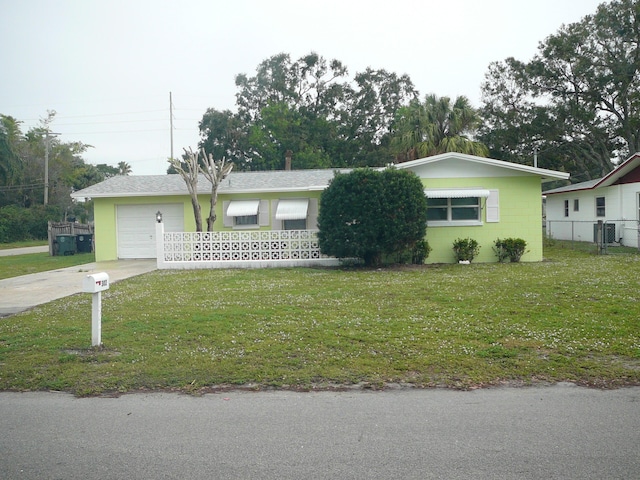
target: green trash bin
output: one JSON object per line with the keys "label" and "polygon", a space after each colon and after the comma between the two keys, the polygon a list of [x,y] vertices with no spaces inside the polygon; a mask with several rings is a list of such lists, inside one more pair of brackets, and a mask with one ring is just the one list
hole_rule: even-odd
{"label": "green trash bin", "polygon": [[76,244],[78,253],[90,253],[93,251],[92,246],[92,242],[93,234],[81,234],[76,236]]}
{"label": "green trash bin", "polygon": [[74,255],[76,252],[76,235],[57,235],[56,239],[58,246],[58,255],[61,256]]}

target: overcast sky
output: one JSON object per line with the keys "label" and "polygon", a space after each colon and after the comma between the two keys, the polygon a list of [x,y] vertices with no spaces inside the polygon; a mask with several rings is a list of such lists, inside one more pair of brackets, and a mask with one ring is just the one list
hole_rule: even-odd
{"label": "overcast sky", "polygon": [[301,0],[27,0],[0,0],[0,113],[22,120],[23,133],[45,117],[48,109],[58,112],[51,128],[64,141],[79,141],[94,146],[83,156],[88,163],[116,165],[121,161],[129,162],[135,174],[164,174],[170,154],[169,95],[172,91],[174,110],[174,156],[181,155],[183,147],[196,148],[199,138],[197,125],[207,108],[235,109],[235,78],[238,73],[254,74],[258,63],[283,51],[295,59],[313,51],[328,59],[337,58],[349,68],[350,76],[369,67],[409,75],[421,95],[467,96],[475,107],[480,106],[480,86],[490,62],[511,56],[526,61],[536,53],[538,43],[561,27],[594,12],[602,0],[392,0],[325,0],[312,2]]}

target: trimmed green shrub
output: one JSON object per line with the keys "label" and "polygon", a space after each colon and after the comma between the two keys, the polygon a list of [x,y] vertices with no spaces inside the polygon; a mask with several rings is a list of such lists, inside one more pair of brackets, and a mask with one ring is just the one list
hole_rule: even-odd
{"label": "trimmed green shrub", "polygon": [[415,245],[412,250],[411,263],[419,265],[423,264],[428,257],[432,249],[429,244],[426,240],[419,240]]}
{"label": "trimmed green shrub", "polygon": [[473,239],[469,238],[461,239],[463,238],[459,238],[454,241],[453,246],[454,253],[457,261],[468,261],[470,262],[478,255],[480,248],[477,241]]}
{"label": "trimmed green shrub", "polygon": [[497,256],[499,262],[505,262],[507,258],[512,262],[517,263],[526,252],[526,246],[527,244],[525,240],[520,238],[508,238],[506,239],[497,239],[494,243],[493,249]]}
{"label": "trimmed green shrub", "polygon": [[321,252],[339,258],[361,258],[367,266],[379,265],[385,256],[394,256],[409,249],[426,235],[426,199],[424,195],[422,182],[413,172],[391,168],[379,171],[368,168],[360,168],[346,174],[337,173],[329,185],[321,194],[318,221],[318,239]]}

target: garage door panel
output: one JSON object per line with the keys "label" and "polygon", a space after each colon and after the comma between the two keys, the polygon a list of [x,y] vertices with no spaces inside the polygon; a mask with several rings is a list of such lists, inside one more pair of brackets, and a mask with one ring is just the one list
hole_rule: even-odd
{"label": "garage door panel", "polygon": [[153,205],[117,205],[117,228],[118,258],[124,259],[143,258],[156,258],[156,211],[162,212],[165,231],[184,231],[183,204],[155,204]]}

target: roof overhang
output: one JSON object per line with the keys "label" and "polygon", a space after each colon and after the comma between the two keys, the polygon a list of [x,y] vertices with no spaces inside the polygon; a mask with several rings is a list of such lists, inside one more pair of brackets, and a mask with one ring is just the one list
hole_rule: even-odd
{"label": "roof overhang", "polygon": [[396,168],[403,169],[410,169],[414,167],[436,163],[453,159],[458,159],[464,161],[502,168],[509,170],[526,174],[530,174],[539,176],[544,180],[565,180],[569,178],[569,173],[546,169],[489,158],[453,152],[449,152],[441,154],[405,162],[395,165]]}

